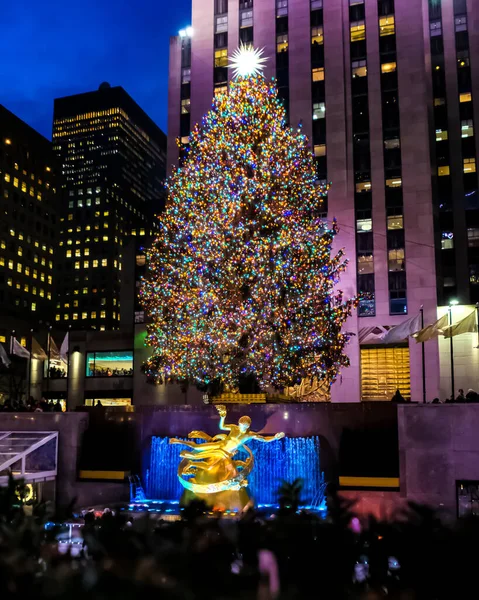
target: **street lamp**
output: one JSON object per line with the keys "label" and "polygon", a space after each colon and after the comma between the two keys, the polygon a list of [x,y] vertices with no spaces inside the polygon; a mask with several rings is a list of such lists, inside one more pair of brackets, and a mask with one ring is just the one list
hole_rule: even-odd
{"label": "street lamp", "polygon": [[[455,390],[454,367],[454,359],[453,336],[451,330],[450,341],[450,353],[451,375],[451,387],[452,391],[451,400],[454,401]],[[453,306],[457,306],[460,302],[456,299],[451,299],[449,303],[448,311],[449,315],[449,325],[452,326],[452,310]]]}

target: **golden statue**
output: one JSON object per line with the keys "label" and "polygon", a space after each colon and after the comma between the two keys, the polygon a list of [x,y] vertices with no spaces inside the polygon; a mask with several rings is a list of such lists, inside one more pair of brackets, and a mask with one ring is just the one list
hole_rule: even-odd
{"label": "golden statue", "polygon": [[[185,490],[182,500],[183,505],[195,497],[203,499],[215,509],[239,511],[251,502],[246,489],[248,482],[247,478],[254,466],[254,460],[252,452],[245,444],[251,440],[270,442],[283,438],[285,433],[278,433],[272,436],[263,436],[251,430],[251,418],[245,415],[239,419],[238,424],[225,424],[226,407],[218,404],[216,408],[220,416],[219,428],[229,434],[219,434],[213,437],[203,432],[193,430],[187,437],[205,440],[205,443],[179,440],[174,438],[170,440],[170,444],[181,444],[187,446],[189,450],[183,450],[180,454],[182,460],[178,468],[178,477]],[[249,453],[245,461],[237,460],[233,458],[240,448]],[[185,478],[191,475],[195,476],[190,479]]]}

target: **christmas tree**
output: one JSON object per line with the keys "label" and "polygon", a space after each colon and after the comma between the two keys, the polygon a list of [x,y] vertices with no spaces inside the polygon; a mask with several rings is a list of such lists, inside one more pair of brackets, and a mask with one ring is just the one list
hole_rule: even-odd
{"label": "christmas tree", "polygon": [[236,72],[228,93],[217,96],[210,111],[194,129],[182,164],[168,181],[169,195],[165,212],[161,218],[161,233],[148,254],[149,272],[140,292],[145,307],[152,321],[148,328],[147,344],[153,347],[153,353],[145,368],[148,375],[162,381],[185,381],[206,387],[219,382],[221,389],[235,391],[243,377],[255,377],[261,388],[279,390],[300,384],[304,380],[334,382],[341,367],[349,365],[344,349],[349,337],[342,328],[354,305],[354,300],[343,300],[341,291],[333,289],[347,264],[342,251],[332,255],[331,246],[338,229],[335,222],[329,228],[320,218],[327,189],[318,184],[313,157],[305,135],[287,126],[285,113],[274,82],[266,81],[260,72],[262,59],[259,52],[242,48],[235,57]]}

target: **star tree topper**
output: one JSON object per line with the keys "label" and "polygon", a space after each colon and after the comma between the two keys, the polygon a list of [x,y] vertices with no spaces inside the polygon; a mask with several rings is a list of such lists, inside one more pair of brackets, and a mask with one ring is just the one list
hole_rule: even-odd
{"label": "star tree topper", "polygon": [[255,77],[263,72],[267,58],[263,56],[264,52],[264,49],[256,49],[249,45],[241,44],[239,48],[233,53],[229,67],[233,72],[235,78],[241,77],[245,78],[250,77]]}

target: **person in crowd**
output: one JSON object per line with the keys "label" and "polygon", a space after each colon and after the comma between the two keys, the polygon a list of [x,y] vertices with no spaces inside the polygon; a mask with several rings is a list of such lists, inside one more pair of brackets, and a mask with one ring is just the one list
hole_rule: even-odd
{"label": "person in crowd", "polygon": [[434,404],[438,404],[440,403],[440,399],[436,397],[436,398],[433,399],[431,403]]}
{"label": "person in crowd", "polygon": [[53,406],[53,412],[63,412],[63,411],[61,403],[59,399],[58,398]]}
{"label": "person in crowd", "polygon": [[474,403],[479,402],[479,396],[477,392],[472,389],[468,389],[468,391],[465,398],[465,401]]}
{"label": "person in crowd", "polygon": [[464,390],[463,389],[459,389],[458,392],[458,394],[455,401],[461,403],[466,402],[466,398],[464,394]]}

